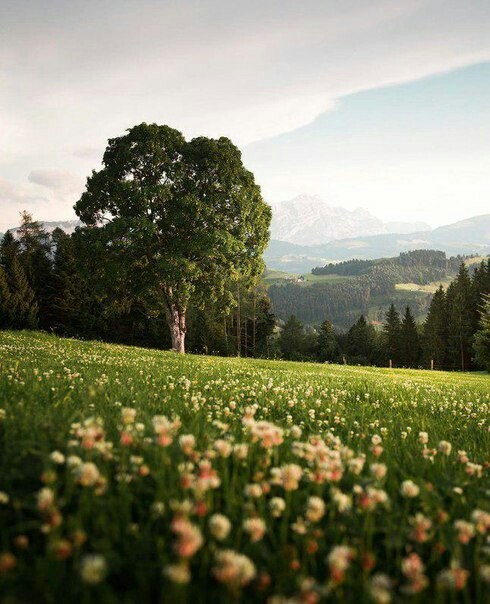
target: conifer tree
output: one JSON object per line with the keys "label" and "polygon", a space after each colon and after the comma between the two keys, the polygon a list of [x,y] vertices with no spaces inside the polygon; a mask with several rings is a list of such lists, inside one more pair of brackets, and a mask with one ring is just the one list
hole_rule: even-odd
{"label": "conifer tree", "polygon": [[0,329],[6,329],[11,327],[12,319],[12,298],[5,273],[4,269],[0,265]]}
{"label": "conifer tree", "polygon": [[409,306],[406,306],[405,312],[402,319],[400,334],[400,350],[401,364],[406,367],[416,367],[418,364],[420,356],[420,342],[416,323]]}
{"label": "conifer tree", "polygon": [[34,329],[37,325],[37,315],[38,307],[35,298],[34,292],[30,286],[22,266],[19,260],[19,247],[18,243],[14,238],[11,232],[7,232],[4,236],[0,248],[0,252],[2,267],[4,271],[10,295],[11,327],[17,329]]}
{"label": "conifer tree", "polygon": [[371,364],[376,350],[376,333],[374,328],[362,314],[357,322],[350,328],[347,334],[345,343],[346,347],[346,351],[350,362],[362,364]]}
{"label": "conifer tree", "polygon": [[453,368],[458,368],[462,370],[466,370],[470,368],[472,352],[474,297],[471,280],[466,265],[462,263],[456,278],[448,288],[446,296],[448,308],[448,353],[449,361]]}
{"label": "conifer tree", "polygon": [[50,236],[43,228],[39,222],[35,221],[29,212],[23,211],[21,215],[21,224],[17,231],[19,247],[19,259],[28,282],[34,293],[38,308],[38,318],[39,326],[43,329],[48,329],[51,325],[52,321],[50,305],[51,281],[52,277],[51,244]]}
{"label": "conifer tree", "polygon": [[393,361],[393,363],[398,364],[400,360],[400,332],[401,326],[399,314],[395,308],[394,304],[392,302],[386,314],[385,322],[383,326],[384,340],[384,346],[387,357]]}
{"label": "conifer tree", "polygon": [[287,321],[284,326],[279,339],[279,344],[280,350],[284,358],[288,360],[298,360],[304,357],[303,356],[305,347],[305,334],[303,325],[293,314]]}
{"label": "conifer tree", "polygon": [[473,345],[475,354],[475,360],[478,365],[490,372],[490,294],[485,294],[483,298],[483,302],[480,313],[480,329],[476,332]]}
{"label": "conifer tree", "polygon": [[445,292],[442,284],[435,293],[432,299],[424,326],[424,355],[427,362],[434,361],[434,368],[441,369],[445,368],[447,354],[448,338],[448,317]]}
{"label": "conifer tree", "polygon": [[322,324],[319,331],[317,339],[317,354],[318,358],[321,362],[334,361],[337,355],[337,342],[332,323],[328,320],[325,320]]}

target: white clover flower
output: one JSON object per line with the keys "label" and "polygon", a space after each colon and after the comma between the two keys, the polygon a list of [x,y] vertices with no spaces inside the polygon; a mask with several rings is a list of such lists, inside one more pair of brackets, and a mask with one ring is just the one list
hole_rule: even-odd
{"label": "white clover flower", "polygon": [[84,556],[80,565],[80,575],[83,581],[88,584],[93,585],[101,583],[104,580],[107,573],[107,564],[104,556],[97,554],[89,554]]}
{"label": "white clover flower", "polygon": [[400,491],[401,495],[406,498],[414,498],[418,496],[420,492],[420,489],[417,484],[410,480],[407,480],[401,483]]}
{"label": "white clover flower", "polygon": [[221,514],[213,514],[209,519],[209,529],[212,536],[219,540],[224,540],[229,535],[231,528],[231,523],[229,519],[225,516]]}

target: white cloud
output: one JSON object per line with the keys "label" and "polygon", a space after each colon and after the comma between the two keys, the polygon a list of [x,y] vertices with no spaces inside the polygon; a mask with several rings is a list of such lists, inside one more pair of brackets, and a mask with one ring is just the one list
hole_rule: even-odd
{"label": "white cloud", "polygon": [[[141,121],[167,123],[180,129],[187,135],[228,135],[241,145],[292,130],[310,122],[323,112],[332,109],[339,97],[352,92],[410,80],[490,58],[490,10],[487,0],[410,0],[280,1],[253,0],[233,2],[229,0],[170,2],[120,0],[116,6],[110,1],[43,2],[19,0],[3,12],[0,28],[0,114],[10,117],[6,123],[0,117],[0,176],[20,183],[33,169],[66,171],[84,177],[98,165],[107,138],[122,134],[130,126]],[[74,200],[64,191],[67,212]],[[62,203],[59,189],[53,199]]]}

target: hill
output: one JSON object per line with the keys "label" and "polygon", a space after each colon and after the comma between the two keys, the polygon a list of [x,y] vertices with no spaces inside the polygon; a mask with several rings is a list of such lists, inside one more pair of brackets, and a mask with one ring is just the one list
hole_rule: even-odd
{"label": "hill", "polygon": [[310,578],[306,588],[329,586],[329,593],[347,604],[370,601],[380,571],[391,580],[380,583],[398,601],[413,578],[404,569],[418,565],[424,600],[437,600],[441,582],[454,572],[446,551],[464,554],[466,602],[486,602],[479,573],[486,559],[484,534],[490,527],[485,510],[487,471],[485,464],[490,444],[485,416],[490,402],[489,376],[182,355],[129,347],[60,339],[44,334],[0,332],[0,357],[4,359],[4,371],[0,374],[1,426],[1,489],[0,528],[4,544],[0,556],[3,597],[12,602],[270,602],[272,596],[301,601],[305,595],[304,572]]}
{"label": "hill", "polygon": [[322,266],[329,262],[340,261],[355,257],[361,259],[370,259],[395,256],[401,252],[419,249],[436,249],[444,251],[449,255],[457,255],[486,254],[490,253],[490,214],[474,217],[428,231],[421,231],[407,235],[393,234],[382,234],[371,236],[361,236],[338,240],[320,245],[300,246],[287,242],[272,239],[264,255],[267,266],[274,269],[296,273],[309,272],[314,266]]}
{"label": "hill", "polygon": [[[294,314],[302,321],[311,325],[320,324],[326,317],[340,329],[349,328],[362,313],[374,322],[381,322],[389,305],[393,302],[401,312],[406,305],[410,305],[416,317],[421,320],[427,311],[431,300],[431,295],[440,284],[446,284],[455,276],[463,257],[448,257],[443,251],[423,250],[400,253],[397,257],[371,260],[353,260],[337,263],[333,263],[314,269],[311,275],[304,275],[302,279],[288,277],[281,280],[277,278],[269,284],[268,291],[276,315],[283,320]],[[481,262],[483,257],[465,259],[470,263]]]}

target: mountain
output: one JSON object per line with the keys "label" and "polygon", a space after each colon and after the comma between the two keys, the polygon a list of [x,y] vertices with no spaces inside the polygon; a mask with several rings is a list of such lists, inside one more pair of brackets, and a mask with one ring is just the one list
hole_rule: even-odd
{"label": "mountain", "polygon": [[348,260],[352,258],[367,259],[396,256],[401,252],[419,249],[435,249],[443,251],[450,255],[490,254],[490,214],[485,214],[427,231],[421,231],[409,234],[380,234],[372,236],[360,236],[342,239],[319,245],[302,246],[283,241],[271,240],[264,257],[267,266],[273,269],[296,273],[306,273],[316,266],[322,266],[329,262]]}
{"label": "mountain", "polygon": [[419,231],[430,230],[430,226],[424,223],[405,223],[401,222],[385,223],[365,209],[348,210],[344,208],[330,206],[319,196],[300,195],[292,199],[272,205],[273,215],[271,227],[271,238],[300,245],[314,245],[351,237],[377,235],[383,233],[405,233]]}
{"label": "mountain", "polygon": [[[60,228],[68,234],[72,234],[78,226],[82,224],[80,220],[68,220],[64,221],[39,221],[42,226],[48,233],[52,233],[56,228]],[[15,227],[9,230],[16,234],[18,227]],[[0,232],[0,241],[3,236]]]}

